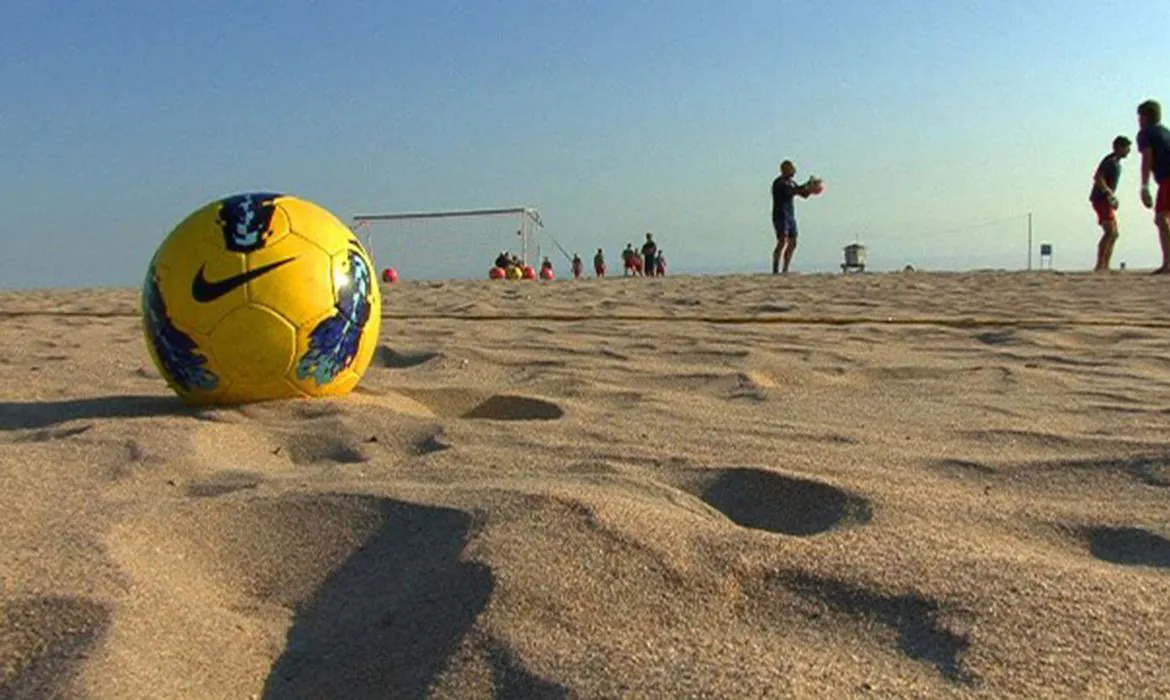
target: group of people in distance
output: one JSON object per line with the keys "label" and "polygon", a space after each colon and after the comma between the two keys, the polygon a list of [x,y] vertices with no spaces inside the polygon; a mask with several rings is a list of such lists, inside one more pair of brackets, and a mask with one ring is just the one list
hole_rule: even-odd
{"label": "group of people in distance", "polygon": [[651,233],[646,233],[646,239],[640,250],[634,248],[632,243],[628,243],[626,247],[622,252],[623,268],[623,276],[644,276],[649,277],[664,276],[666,272],[666,262],[664,253],[657,245]]}
{"label": "group of people in distance", "polygon": [[[657,246],[652,233],[648,233],[640,250],[634,248],[632,243],[628,243],[621,255],[623,263],[623,276],[636,276],[659,277],[666,275],[666,260],[662,249]],[[604,279],[607,269],[603,248],[598,248],[593,260],[595,277]],[[579,254],[574,253],[571,264],[573,278],[578,279],[584,275],[584,266]]]}
{"label": "group of people in distance", "polygon": [[[1141,157],[1140,186],[1139,195],[1143,206],[1154,211],[1154,222],[1158,233],[1163,261],[1153,274],[1170,274],[1170,130],[1162,124],[1160,103],[1151,99],[1139,104],[1136,111],[1139,129],[1135,140]],[[1132,141],[1124,135],[1119,135],[1113,141],[1111,152],[1100,161],[1094,174],[1089,199],[1102,231],[1094,272],[1105,272],[1109,270],[1114,247],[1119,235],[1116,213],[1119,207],[1116,191],[1121,176],[1121,161],[1129,155]],[[1150,190],[1151,176],[1157,186],[1157,196],[1152,196]]]}

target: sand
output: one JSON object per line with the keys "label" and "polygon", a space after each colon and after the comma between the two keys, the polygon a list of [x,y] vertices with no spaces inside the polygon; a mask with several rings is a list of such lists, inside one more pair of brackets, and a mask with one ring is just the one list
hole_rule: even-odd
{"label": "sand", "polygon": [[405,283],[386,288],[382,347],[359,391],[343,400],[278,402],[231,409],[187,411],[169,394],[143,351],[134,290],[32,291],[0,295],[0,563],[0,696],[109,698],[852,697],[1164,697],[1170,684],[1170,390],[1168,280],[1142,275],[897,273],[589,281]]}

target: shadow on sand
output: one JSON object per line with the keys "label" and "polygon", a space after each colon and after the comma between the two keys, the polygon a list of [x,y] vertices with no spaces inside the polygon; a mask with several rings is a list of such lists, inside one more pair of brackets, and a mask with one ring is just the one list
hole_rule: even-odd
{"label": "shadow on sand", "polygon": [[0,431],[42,429],[77,420],[112,418],[136,418],[166,415],[182,415],[197,416],[199,412],[186,406],[174,395],[112,395],[97,397],[50,401],[0,402]]}
{"label": "shadow on sand", "polygon": [[1170,568],[1170,540],[1155,533],[1138,527],[1098,527],[1087,531],[1091,553],[1098,559],[1116,564],[1132,566],[1144,566],[1160,568]]}
{"label": "shadow on sand", "polygon": [[955,632],[939,622],[942,607],[938,601],[912,594],[891,596],[854,586],[847,582],[830,578],[822,578],[799,571],[777,573],[776,580],[794,592],[818,599],[834,610],[871,624],[875,622],[897,633],[899,650],[909,658],[932,665],[945,679],[954,684],[972,686],[978,680],[962,665],[963,658],[972,643],[966,633]]}
{"label": "shadow on sand", "polygon": [[107,633],[111,620],[110,610],[102,604],[79,598],[55,597],[40,597],[7,601],[0,606],[0,658],[4,663],[0,667],[0,698],[53,698],[73,696],[72,682],[80,672],[89,651],[98,646]]}
{"label": "shadow on sand", "polygon": [[323,583],[311,598],[300,605],[286,641],[286,648],[270,673],[265,686],[264,698],[342,697],[349,698],[422,698],[446,667],[463,639],[487,604],[493,589],[493,576],[487,566],[458,560],[472,529],[472,516],[457,510],[416,505],[389,499],[376,499],[383,518],[381,527]]}

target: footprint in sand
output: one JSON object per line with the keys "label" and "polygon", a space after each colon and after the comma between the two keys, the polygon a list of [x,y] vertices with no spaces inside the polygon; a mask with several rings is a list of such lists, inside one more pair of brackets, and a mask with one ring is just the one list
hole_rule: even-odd
{"label": "footprint in sand", "polygon": [[320,462],[342,464],[357,464],[366,462],[370,459],[361,448],[355,446],[356,438],[346,438],[333,435],[317,433],[291,433],[285,436],[283,450],[293,464],[302,466]]}
{"label": "footprint in sand", "polygon": [[86,424],[73,427],[45,429],[36,430],[30,433],[18,436],[11,441],[15,443],[35,443],[66,439],[84,434],[93,428],[93,424]]}
{"label": "footprint in sand", "polygon": [[445,388],[441,389],[404,389],[399,392],[392,392],[390,398],[399,402],[404,399],[416,409],[420,407],[432,417],[508,421],[543,421],[556,420],[564,416],[564,409],[558,404],[537,398],[506,394],[486,394],[478,391]]}
{"label": "footprint in sand", "polygon": [[1083,530],[1091,554],[1100,560],[1116,564],[1131,566],[1143,566],[1159,568],[1170,568],[1170,539],[1141,528],[1133,527],[1094,527]]}
{"label": "footprint in sand", "polygon": [[495,395],[478,404],[470,410],[462,415],[463,418],[514,421],[553,420],[561,418],[564,414],[563,409],[556,404],[538,399],[520,396]]}
{"label": "footprint in sand", "polygon": [[425,455],[449,449],[451,446],[444,436],[443,431],[440,429],[429,433],[415,442],[414,447],[415,453],[419,455]]}
{"label": "footprint in sand", "polygon": [[254,489],[262,483],[262,479],[259,475],[247,472],[231,470],[227,470],[218,473],[207,479],[187,485],[186,495],[196,498],[213,498],[230,494],[238,491]]}
{"label": "footprint in sand", "polygon": [[390,369],[407,369],[425,364],[442,356],[440,352],[398,352],[387,346],[383,345],[378,347],[375,358],[380,366]]}
{"label": "footprint in sand", "polygon": [[728,469],[697,469],[686,472],[678,480],[678,487],[696,496],[740,526],[795,536],[808,536],[855,524],[864,524],[870,520],[872,508],[867,500],[836,487],[817,481],[754,468],[732,468]]}

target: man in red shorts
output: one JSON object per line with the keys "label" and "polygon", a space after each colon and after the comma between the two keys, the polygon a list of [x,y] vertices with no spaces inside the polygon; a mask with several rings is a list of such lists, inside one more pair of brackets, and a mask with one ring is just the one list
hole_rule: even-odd
{"label": "man in red shorts", "polygon": [[[1140,129],[1136,141],[1141,157],[1141,189],[1140,194],[1143,205],[1154,210],[1162,254],[1162,263],[1154,274],[1170,274],[1170,131],[1161,122],[1161,111],[1159,103],[1153,100],[1147,100],[1136,107]],[[1151,174],[1158,186],[1157,197],[1152,197],[1149,188]]]}
{"label": "man in red shorts", "polygon": [[1089,198],[1103,233],[1098,245],[1097,260],[1094,271],[1101,272],[1109,270],[1113,250],[1118,236],[1116,212],[1118,205],[1116,190],[1121,175],[1121,160],[1129,155],[1131,143],[1125,136],[1117,136],[1112,143],[1112,151],[1101,160],[1094,174],[1093,185]]}

